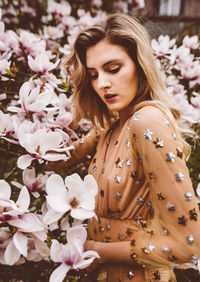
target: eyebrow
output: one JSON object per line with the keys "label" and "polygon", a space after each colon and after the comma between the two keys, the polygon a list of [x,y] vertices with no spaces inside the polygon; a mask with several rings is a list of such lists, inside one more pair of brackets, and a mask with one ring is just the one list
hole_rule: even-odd
{"label": "eyebrow", "polygon": [[[116,63],[121,61],[123,59],[112,59],[114,60],[110,60],[105,63],[104,63],[102,67],[106,67],[108,65],[112,63]],[[91,68],[87,67],[87,70],[92,70],[96,68]]]}

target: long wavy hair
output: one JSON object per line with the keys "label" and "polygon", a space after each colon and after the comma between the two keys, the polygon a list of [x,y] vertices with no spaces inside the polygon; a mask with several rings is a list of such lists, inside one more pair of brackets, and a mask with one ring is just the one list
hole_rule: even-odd
{"label": "long wavy hair", "polygon": [[[153,105],[159,107],[168,116],[175,131],[181,142],[184,153],[187,157],[190,152],[190,147],[185,141],[183,136],[187,134],[186,130],[181,128],[178,124],[180,117],[180,111],[176,109],[168,95],[166,89],[161,73],[157,66],[151,47],[150,38],[146,30],[137,18],[123,13],[116,13],[108,16],[106,20],[83,30],[79,33],[74,43],[71,53],[66,62],[66,67],[74,87],[74,92],[72,100],[75,108],[74,115],[74,124],[77,124],[80,119],[85,118],[91,120],[96,128],[107,127],[116,119],[116,114],[109,111],[105,104],[94,91],[91,85],[89,76],[87,72],[86,63],[86,53],[88,49],[104,39],[113,44],[121,46],[125,49],[134,62],[137,68],[139,80],[139,84],[136,97],[134,98],[132,112],[146,105]],[[73,66],[73,72],[70,73],[71,66]]]}

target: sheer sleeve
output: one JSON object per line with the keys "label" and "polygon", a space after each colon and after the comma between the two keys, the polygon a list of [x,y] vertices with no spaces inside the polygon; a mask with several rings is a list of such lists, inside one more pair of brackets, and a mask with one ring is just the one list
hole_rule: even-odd
{"label": "sheer sleeve", "polygon": [[57,171],[69,169],[77,165],[81,162],[83,162],[90,159],[93,154],[95,153],[97,144],[99,139],[99,134],[98,130],[92,129],[88,134],[77,140],[73,142],[74,149],[71,152],[71,157],[66,162],[64,161],[50,162],[46,165],[45,170],[52,170]]}
{"label": "sheer sleeve", "polygon": [[175,133],[173,127],[167,118],[167,115],[158,108],[153,106],[146,106],[137,111],[131,119],[131,134],[133,149],[142,161],[143,171],[149,185],[151,202],[154,210],[154,218],[147,221],[147,226],[134,234],[131,243],[131,255],[137,262],[160,266],[175,266],[184,267],[185,263],[197,263],[200,252],[200,232],[199,211],[189,174],[182,151],[181,143]]}

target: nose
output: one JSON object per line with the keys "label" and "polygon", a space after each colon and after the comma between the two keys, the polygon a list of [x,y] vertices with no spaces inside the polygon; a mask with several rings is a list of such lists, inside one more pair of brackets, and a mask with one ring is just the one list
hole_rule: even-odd
{"label": "nose", "polygon": [[103,74],[99,74],[98,77],[97,87],[100,89],[110,88],[109,87],[111,86],[111,82],[108,76],[109,75]]}

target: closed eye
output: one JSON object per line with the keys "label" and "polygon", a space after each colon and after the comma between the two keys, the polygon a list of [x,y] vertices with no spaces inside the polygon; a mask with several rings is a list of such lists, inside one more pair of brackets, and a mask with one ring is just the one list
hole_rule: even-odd
{"label": "closed eye", "polygon": [[113,74],[117,73],[120,69],[120,66],[115,68],[110,69],[106,70],[110,73],[114,73]]}

